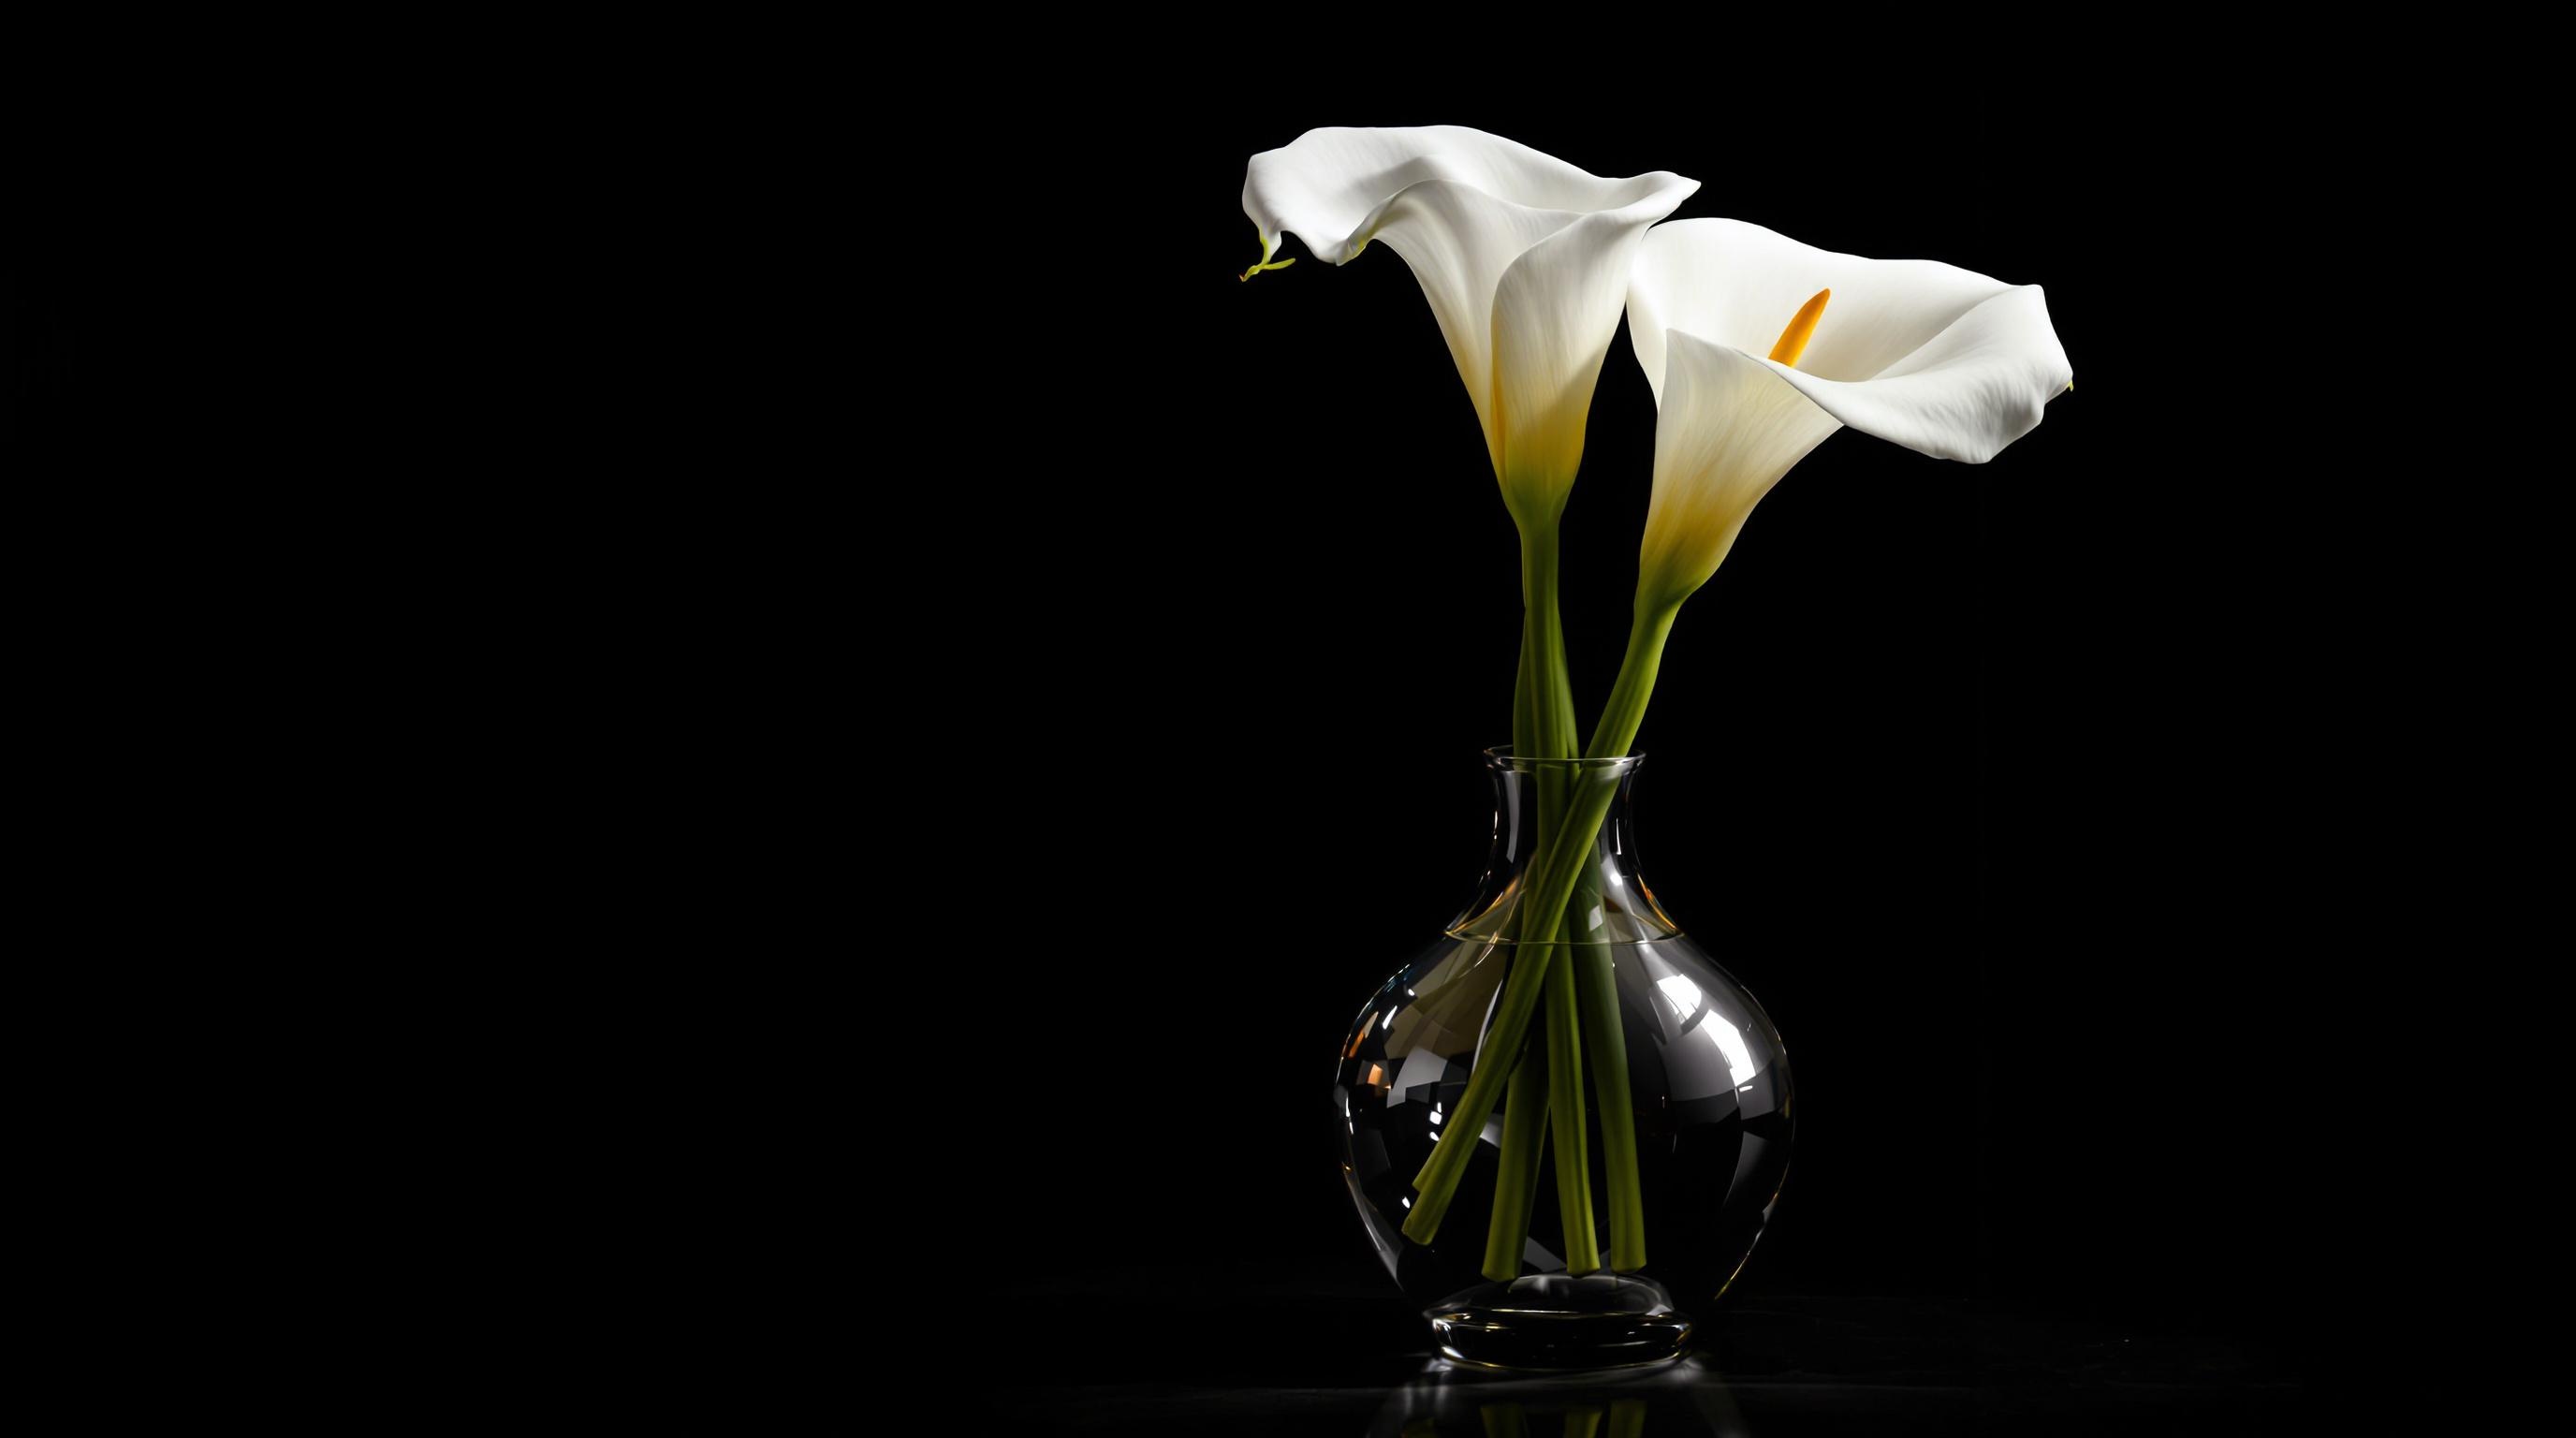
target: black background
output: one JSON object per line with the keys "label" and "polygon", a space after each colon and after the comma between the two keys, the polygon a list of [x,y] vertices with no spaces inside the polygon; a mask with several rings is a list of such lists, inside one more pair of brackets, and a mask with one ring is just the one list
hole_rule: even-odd
{"label": "black background", "polygon": [[[2304,1056],[2293,923],[2300,839],[2271,829],[2266,761],[2238,741],[2283,617],[2225,521],[2282,461],[2241,395],[2212,393],[2207,353],[2232,335],[2210,300],[2252,282],[2222,247],[2173,231],[2171,210],[2225,212],[2241,199],[2226,153],[2146,94],[2063,79],[1980,95],[1900,65],[1809,106],[1789,75],[1724,112],[1694,97],[1587,105],[1373,90],[1260,104],[1213,93],[1099,98],[1122,157],[1105,203],[1082,164],[1066,162],[995,307],[993,383],[968,523],[1009,535],[966,607],[991,645],[968,727],[1020,772],[978,782],[976,894],[1008,912],[985,1003],[1012,1039],[973,1090],[1010,1128],[976,1197],[997,1301],[1051,1319],[1057,1377],[1176,1364],[1282,1383],[1205,1315],[1306,1292],[1304,1358],[1422,1337],[1349,1212],[1324,1115],[1329,1058],[1367,994],[1469,896],[1491,817],[1477,749],[1505,741],[1519,618],[1517,552],[1468,398],[1411,272],[1381,246],[1338,269],[1314,259],[1238,282],[1260,249],[1239,202],[1245,160],[1317,124],[1471,124],[1611,176],[1667,168],[1703,182],[1674,217],[1734,216],[1831,250],[1939,260],[2044,289],[2078,384],[1986,466],[1942,462],[1846,429],[1805,459],[1761,505],[1719,573],[1683,610],[1638,744],[1643,868],[1671,913],[1759,995],[1787,1038],[1801,1090],[1798,1151],[1778,1217],[1729,1301],[1871,1295],[2138,1332],[2217,1334],[2235,1375],[2284,1373],[2306,1257],[2291,1241],[2304,1122],[2287,1078]],[[1564,521],[1567,648],[1586,729],[1619,662],[1648,492],[1655,412],[1623,327],[1600,373],[1582,472]]]}
{"label": "black background", "polygon": [[[886,1251],[931,1265],[923,1340],[968,1358],[971,1385],[1037,1396],[1399,1383],[1428,1350],[1423,1326],[1376,1264],[1338,1174],[1325,1105],[1329,1059],[1365,996],[1469,897],[1489,829],[1480,747],[1505,741],[1520,608],[1516,548],[1468,398],[1412,274],[1390,249],[1238,279],[1259,248],[1239,200],[1246,160],[1319,124],[1471,124],[1608,176],[1669,169],[1702,181],[1674,217],[1731,216],[1863,256],[1934,258],[2045,292],[2078,384],[1991,464],[1965,467],[1844,430],[1786,477],[1679,620],[1639,742],[1642,865],[1668,910],[1763,1000],[1794,1055],[1801,1111],[1794,1169],[1712,1349],[1848,1371],[1799,1336],[1816,1313],[1955,1382],[1994,1354],[1926,1339],[1960,1312],[2180,1348],[2167,1376],[2225,1387],[2287,1376],[2309,1268],[2300,1225],[2314,833],[2286,813],[2268,702],[2304,623],[2295,556],[2253,549],[2246,517],[2311,480],[2295,432],[2265,415],[2264,257],[2227,228],[2247,204],[2245,90],[2205,73],[2128,84],[1933,55],[1858,65],[1795,50],[1647,57],[1710,79],[1568,86],[1345,65],[1332,83],[1154,66],[936,65],[937,102],[865,120],[855,174],[829,104],[848,78],[710,97],[649,91],[579,165],[544,156],[445,210],[510,278],[449,324],[417,389],[313,345],[227,420],[268,437],[323,430],[321,481],[380,513],[310,553],[360,570],[431,534],[429,562],[312,670],[373,722],[426,725],[388,775],[396,823],[438,832],[412,785],[466,794],[413,902],[363,907],[364,923],[549,946],[459,1002],[549,1055],[567,1033],[623,1047],[612,1065],[534,1058],[496,1087],[524,1139],[459,1141],[467,1172],[536,1196],[512,1233],[599,1247],[609,1292],[662,1293],[708,1272],[794,1289],[802,1341],[870,1305]],[[1566,647],[1587,728],[1624,641],[1656,416],[1623,329],[1604,362],[1564,535]],[[76,449],[146,431],[104,373],[170,363],[116,322],[121,281],[13,292],[12,402],[27,430]],[[386,349],[377,295],[443,312],[438,266],[397,282],[366,272],[313,303]],[[274,329],[260,290],[178,340],[219,349]],[[708,1245],[705,1263],[632,1262],[622,1223]],[[404,416],[307,403],[335,380]],[[549,905],[544,925],[484,923],[487,905]],[[603,994],[651,1018],[603,1022]]]}

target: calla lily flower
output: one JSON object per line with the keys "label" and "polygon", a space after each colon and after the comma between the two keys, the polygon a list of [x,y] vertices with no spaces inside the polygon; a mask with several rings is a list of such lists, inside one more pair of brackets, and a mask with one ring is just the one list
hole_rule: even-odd
{"label": "calla lily flower", "polygon": [[[1292,229],[1314,255],[1338,267],[1380,239],[1403,258],[1420,284],[1475,408],[1502,496],[1519,532],[1524,600],[1523,644],[1514,692],[1514,753],[1572,758],[1579,741],[1558,609],[1559,521],[1577,472],[1597,376],[1627,300],[1630,265],[1646,232],[1698,189],[1698,182],[1665,171],[1606,179],[1519,143],[1468,127],[1318,128],[1249,160],[1242,200],[1261,241],[1262,257],[1242,278],[1295,263],[1271,258]],[[1596,1049],[1595,1063],[1617,1063],[1616,1022],[1607,1008],[1580,1017],[1568,967],[1551,942],[1564,905],[1520,935],[1545,961],[1513,966],[1513,982],[1527,992],[1515,1017],[1525,1029],[1544,970],[1556,971],[1545,1104],[1519,1094],[1488,1243],[1487,1268],[1502,1278],[1518,1271],[1538,1159],[1533,1116],[1543,1108],[1555,1139],[1571,1260],[1592,1267],[1579,1048]],[[1405,1232],[1426,1242],[1448,1206],[1472,1138],[1442,1146],[1440,1173],[1408,1216]],[[1478,1066],[1479,1134],[1513,1060]],[[1537,808],[1541,835],[1553,834],[1563,784],[1543,778]],[[1614,1248],[1632,1266],[1642,1261],[1636,1224],[1614,1223]],[[1614,1214],[1634,1213],[1635,1184],[1614,1191]],[[1521,1028],[1498,1049],[1518,1060]]]}
{"label": "calla lily flower", "polygon": [[1632,342],[1659,407],[1650,511],[1640,555],[1639,613],[1676,606],[1715,572],[1754,506],[1792,466],[1844,425],[1936,457],[1981,464],[2039,424],[2047,401],[2072,387],[2071,365],[2051,326],[2040,285],[2014,285],[1934,260],[1875,260],[1811,247],[1757,225],[1726,219],[1691,219],[1657,226],[1643,239],[1632,268],[1627,310]]}
{"label": "calla lily flower", "polygon": [[1272,259],[1284,234],[1293,230],[1315,256],[1339,267],[1379,240],[1402,256],[1422,287],[1478,414],[1506,504],[1524,529],[1553,526],[1574,480],[1598,372],[1628,296],[1630,263],[1644,234],[1698,188],[1698,182],[1664,171],[1617,179],[1599,177],[1520,143],[1467,127],[1313,128],[1287,146],[1253,155],[1248,165],[1242,204],[1259,231],[1263,259],[1242,277],[1294,263]]}

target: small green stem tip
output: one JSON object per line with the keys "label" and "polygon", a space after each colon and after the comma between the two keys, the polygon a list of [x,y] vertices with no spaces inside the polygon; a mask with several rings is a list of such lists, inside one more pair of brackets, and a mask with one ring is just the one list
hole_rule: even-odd
{"label": "small green stem tip", "polygon": [[1272,252],[1272,242],[1263,235],[1261,260],[1238,276],[1239,280],[1247,281],[1255,274],[1268,270],[1281,269],[1295,263],[1294,257],[1274,261],[1270,259]]}

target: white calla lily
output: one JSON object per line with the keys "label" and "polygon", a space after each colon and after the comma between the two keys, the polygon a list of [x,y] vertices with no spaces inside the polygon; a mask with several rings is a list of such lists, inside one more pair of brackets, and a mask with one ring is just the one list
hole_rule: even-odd
{"label": "white calla lily", "polygon": [[[1937,457],[1982,464],[2040,423],[2046,401],[2072,387],[2071,367],[2050,323],[2040,285],[2013,285],[1938,261],[1874,259],[1819,249],[1743,221],[1697,218],[1657,226],[1641,242],[1632,270],[1627,311],[1633,345],[1659,407],[1651,509],[1640,556],[1639,613],[1676,606],[1714,573],[1755,505],[1791,467],[1843,425]],[[1793,318],[1813,324],[1801,354],[1789,342]],[[1818,319],[1801,308],[1830,295]]]}
{"label": "white calla lily", "polygon": [[1628,296],[1630,262],[1644,234],[1698,188],[1698,182],[1664,171],[1617,179],[1599,177],[1518,142],[1467,127],[1313,128],[1285,147],[1254,155],[1248,164],[1242,204],[1259,231],[1263,259],[1242,277],[1294,262],[1272,259],[1284,234],[1294,231],[1314,255],[1338,267],[1357,257],[1373,239],[1404,258],[1422,287],[1476,409],[1506,504],[1524,529],[1553,525],[1573,482],[1598,372]]}
{"label": "white calla lily", "polygon": [[[1520,534],[1525,615],[1521,661],[1514,692],[1513,751],[1522,756],[1572,758],[1579,742],[1558,609],[1559,521],[1580,464],[1588,415],[1601,366],[1628,299],[1630,265],[1646,232],[1698,189],[1698,182],[1664,171],[1617,179],[1600,177],[1515,141],[1464,126],[1315,129],[1248,161],[1242,204],[1258,230],[1263,256],[1242,278],[1293,263],[1272,258],[1290,230],[1318,257],[1338,267],[1379,239],[1403,258],[1421,286],[1476,410],[1502,496]],[[1593,1269],[1580,1049],[1598,1064],[1621,1064],[1612,1007],[1579,1017],[1570,965],[1553,942],[1563,902],[1545,921],[1523,924],[1515,941],[1543,945],[1546,962],[1513,966],[1522,997],[1505,1048],[1516,1056],[1544,970],[1554,970],[1545,1108],[1556,1151],[1571,1267]],[[1518,1272],[1538,1158],[1534,1096],[1520,1094],[1504,1161],[1512,1176],[1497,1185],[1485,1268],[1500,1278]],[[1423,1242],[1439,1227],[1473,1139],[1447,1142],[1417,1184],[1424,1200],[1407,1217],[1404,1232]],[[1613,1182],[1613,1258],[1633,1268],[1642,1263],[1642,1233],[1631,1161]],[[1536,807],[1542,844],[1553,838],[1566,784],[1543,775]],[[1477,1068],[1478,1133],[1512,1063]],[[1634,1148],[1624,1124],[1604,1142]]]}

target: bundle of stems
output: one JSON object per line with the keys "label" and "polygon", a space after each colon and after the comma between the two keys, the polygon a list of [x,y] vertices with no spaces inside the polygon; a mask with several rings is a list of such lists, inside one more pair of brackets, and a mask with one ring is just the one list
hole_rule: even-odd
{"label": "bundle of stems", "polygon": [[[1612,1271],[1634,1272],[1647,1262],[1636,1134],[1612,961],[1599,929],[1597,839],[1620,782],[1615,765],[1536,764],[1536,838],[1533,862],[1523,870],[1513,921],[1514,954],[1465,1091],[1450,1112],[1432,1154],[1413,1182],[1417,1195],[1402,1228],[1409,1239],[1426,1244],[1436,1235],[1496,1101],[1505,1100],[1501,1156],[1482,1270],[1487,1277],[1504,1282],[1519,1274],[1542,1160],[1552,1145],[1567,1271],[1580,1275],[1604,1268],[1593,1207],[1583,1078],[1588,1069],[1599,1112]],[[1523,529],[1524,635],[1514,700],[1514,755],[1538,761],[1625,757],[1642,720],[1678,602],[1659,606],[1640,595],[1623,664],[1608,702],[1580,756],[1558,604],[1559,537],[1552,526]],[[1534,1042],[1529,1031],[1544,1008],[1544,1034]]]}

